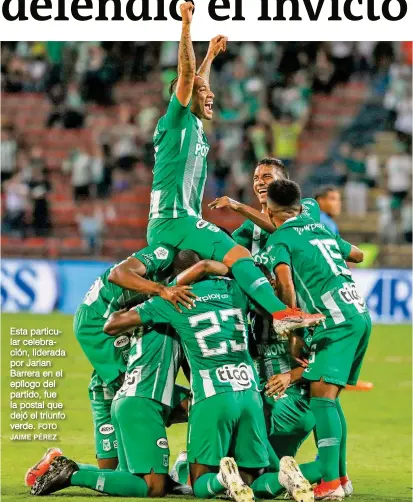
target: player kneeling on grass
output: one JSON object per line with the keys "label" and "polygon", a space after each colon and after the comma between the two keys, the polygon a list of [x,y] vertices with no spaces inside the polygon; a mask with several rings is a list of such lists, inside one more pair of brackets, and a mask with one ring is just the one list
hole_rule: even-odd
{"label": "player kneeling on grass", "polygon": [[344,415],[338,400],[339,393],[347,384],[356,384],[367,347],[371,330],[371,321],[365,301],[359,294],[345,260],[359,263],[363,260],[362,252],[304,214],[300,202],[301,194],[298,184],[287,180],[279,180],[268,186],[268,214],[277,230],[268,240],[267,251],[273,271],[276,275],[278,295],[288,305],[293,308],[297,303],[310,312],[320,312],[326,316],[325,323],[314,330],[311,342],[309,363],[303,374],[304,378],[310,382],[310,407],[315,417],[318,449],[323,481],[315,490],[315,500],[342,500],[345,495],[340,478],[340,457],[343,458],[341,448],[343,440],[342,431],[345,425]]}

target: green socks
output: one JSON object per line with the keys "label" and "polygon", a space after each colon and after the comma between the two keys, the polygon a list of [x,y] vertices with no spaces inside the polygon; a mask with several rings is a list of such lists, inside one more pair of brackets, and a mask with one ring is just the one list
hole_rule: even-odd
{"label": "green socks", "polygon": [[233,264],[231,270],[235,279],[243,291],[258,304],[268,312],[272,314],[278,311],[281,311],[287,308],[276,296],[273,289],[268,281],[258,267],[256,267],[252,258],[241,258]]}
{"label": "green socks", "polygon": [[193,486],[193,490],[195,497],[207,499],[212,498],[219,494],[223,493],[227,490],[221,483],[218,478],[217,474],[213,473],[207,473],[200,476],[195,482]]}
{"label": "green socks", "polygon": [[71,486],[77,486],[87,488],[110,495],[122,497],[146,497],[148,493],[148,488],[144,479],[127,472],[108,470],[94,471],[81,469],[72,475],[70,480]]}
{"label": "green socks", "polygon": [[342,438],[340,446],[339,469],[339,473],[340,477],[347,476],[347,461],[346,456],[347,434],[347,426],[346,421],[342,407],[339,398],[336,398],[336,404],[337,410],[340,418],[342,430]]}
{"label": "green socks", "polygon": [[338,410],[337,409],[336,401],[326,398],[319,398],[315,397],[310,399],[310,407],[315,417],[316,422],[318,454],[321,465],[322,477],[326,482],[335,480],[339,478],[339,468],[340,448],[342,436],[342,427]]}
{"label": "green socks", "polygon": [[[285,488],[279,483],[278,476],[278,472],[272,472],[270,473],[265,473],[255,480],[251,486],[256,496],[262,499],[270,499],[279,495],[285,491]],[[311,484],[321,481],[322,477],[321,470],[321,466],[319,461],[315,461],[308,463],[299,465],[303,475]]]}
{"label": "green socks", "polygon": [[285,491],[285,488],[279,483],[278,478],[278,472],[272,472],[270,473],[266,473],[257,478],[252,484],[251,487],[256,497],[263,499],[270,499],[275,497],[279,495]]}
{"label": "green socks", "polygon": [[301,471],[303,475],[311,484],[320,482],[322,480],[321,463],[319,460],[299,465]]}

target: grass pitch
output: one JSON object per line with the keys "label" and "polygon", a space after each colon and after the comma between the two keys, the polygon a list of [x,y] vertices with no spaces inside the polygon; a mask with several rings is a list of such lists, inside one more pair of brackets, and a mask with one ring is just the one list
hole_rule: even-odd
{"label": "grass pitch", "polygon": [[[2,450],[1,497],[4,502],[24,501],[32,499],[23,483],[26,470],[41,457],[47,447],[55,445],[63,449],[67,456],[84,463],[95,463],[92,430],[92,423],[87,391],[91,368],[78,345],[72,332],[72,317],[58,314],[46,315],[6,315],[2,315],[2,354],[1,358],[2,394]],[[353,499],[357,502],[380,502],[384,501],[407,502],[412,500],[412,478],[411,474],[412,458],[412,343],[410,326],[375,326],[361,378],[375,383],[372,392],[346,392],[341,396],[348,423],[348,470],[355,488]],[[58,397],[64,404],[65,421],[58,421],[61,440],[55,443],[36,441],[14,441],[10,439],[14,432],[10,427],[10,352],[13,348],[10,344],[10,330],[11,326],[19,328],[57,328],[63,330],[59,346],[67,351],[67,357],[54,359],[53,370],[63,368],[64,374],[57,388]],[[125,499],[105,496],[94,492],[77,488],[70,488],[41,500],[57,500],[61,497],[64,502],[78,502],[93,498],[103,501],[117,502]],[[176,425],[168,430],[172,462],[178,452],[185,448],[185,425]],[[298,461],[310,461],[316,453],[312,439],[304,444],[299,453]]]}

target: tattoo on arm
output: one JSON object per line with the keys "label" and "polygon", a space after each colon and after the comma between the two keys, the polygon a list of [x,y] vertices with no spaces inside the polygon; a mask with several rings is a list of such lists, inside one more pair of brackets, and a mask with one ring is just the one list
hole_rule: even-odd
{"label": "tattoo on arm", "polygon": [[195,74],[196,64],[195,54],[191,38],[190,29],[190,25],[184,25],[182,29],[181,40],[180,39],[178,62],[178,68],[179,74],[185,77],[193,78]]}

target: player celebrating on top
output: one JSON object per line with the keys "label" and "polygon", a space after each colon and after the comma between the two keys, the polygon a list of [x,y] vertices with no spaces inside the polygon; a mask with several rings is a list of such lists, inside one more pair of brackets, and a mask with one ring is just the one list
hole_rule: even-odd
{"label": "player celebrating on top", "polygon": [[196,72],[196,61],[191,39],[190,29],[194,7],[192,3],[187,2],[180,7],[182,18],[182,32],[179,50],[179,76],[172,86],[173,93],[166,113],[158,122],[154,136],[155,158],[154,175],[147,238],[149,245],[166,244],[179,249],[190,249],[198,253],[202,258],[220,261],[230,268],[240,287],[274,317],[274,328],[279,332],[294,328],[310,326],[319,323],[322,316],[306,314],[297,309],[288,309],[275,295],[269,283],[259,269],[255,267],[250,252],[235,243],[230,237],[213,225],[201,219],[201,205],[207,173],[207,163],[206,159],[209,147],[203,128],[201,119],[211,120],[214,95],[209,87],[208,78],[212,62],[220,52],[225,51],[227,39],[219,35],[211,41],[207,56],[197,75]]}
{"label": "player celebrating on top", "polygon": [[277,288],[280,298],[293,308],[298,303],[311,312],[320,312],[326,315],[324,325],[315,329],[311,342],[311,353],[308,366],[302,376],[310,382],[311,395],[310,407],[315,417],[318,449],[323,481],[315,490],[315,500],[343,500],[345,495],[343,485],[349,480],[340,478],[340,470],[342,434],[344,416],[337,400],[340,391],[347,385],[356,383],[367,347],[371,330],[371,321],[365,301],[358,293],[345,260],[358,263],[363,260],[363,252],[334,234],[302,212],[300,189],[296,183],[286,180],[279,180],[268,186],[268,214],[277,230],[268,240],[267,251],[273,270],[277,278]]}

